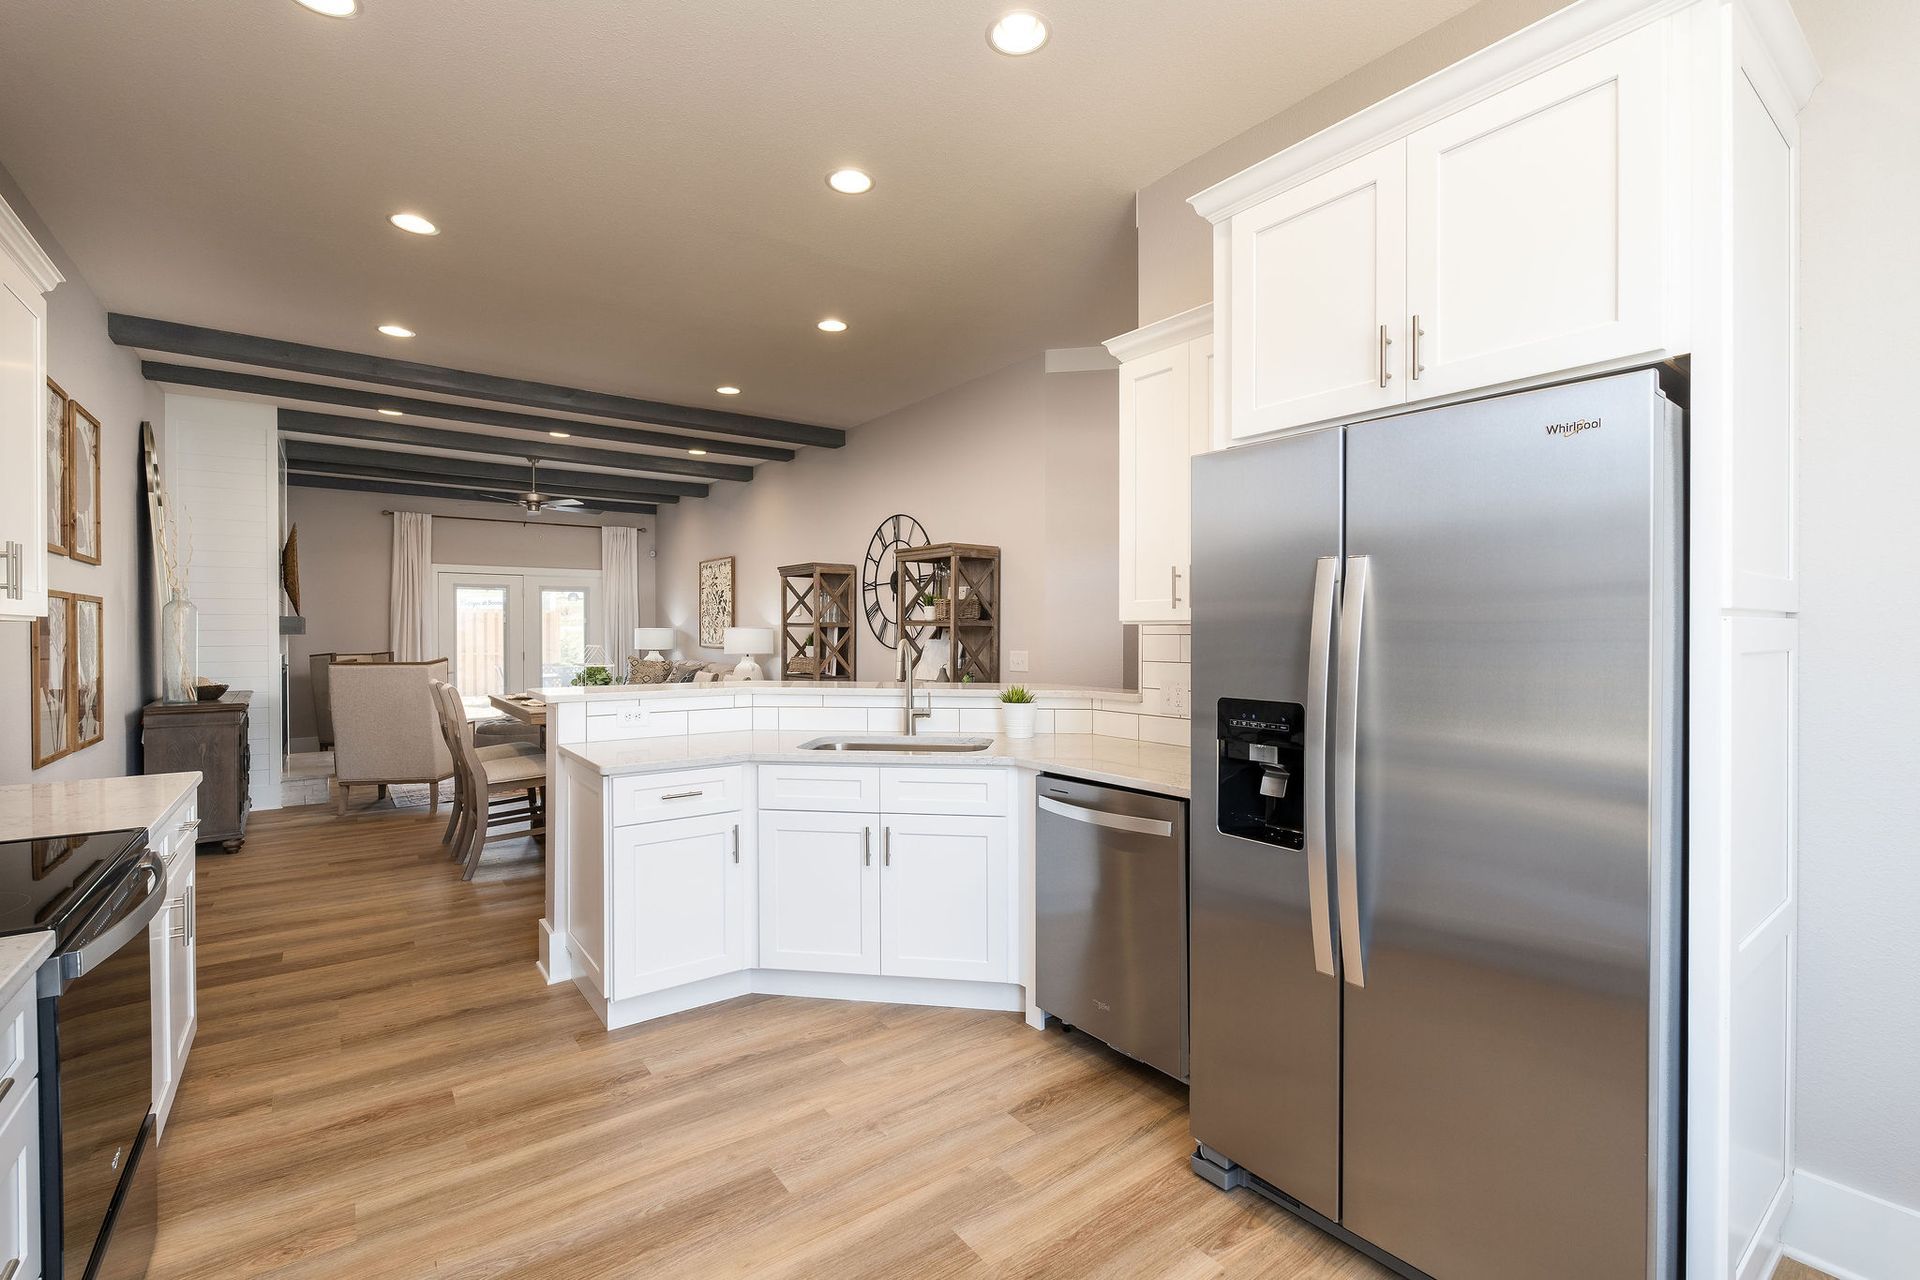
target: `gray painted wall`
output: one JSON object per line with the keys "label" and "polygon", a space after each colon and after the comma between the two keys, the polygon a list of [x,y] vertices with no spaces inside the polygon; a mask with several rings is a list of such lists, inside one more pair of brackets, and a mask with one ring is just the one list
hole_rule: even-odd
{"label": "gray painted wall", "polygon": [[1920,7],[1906,0],[1803,3],[1798,8],[1825,77],[1802,115],[1800,477],[1801,653],[1799,1051],[1796,1105],[1800,1168],[1920,1210],[1920,834],[1920,646],[1920,500],[1920,422],[1905,374],[1914,367],[1914,301],[1920,270],[1911,212],[1920,205],[1920,97],[1915,96],[1914,51],[1920,48]]}
{"label": "gray painted wall", "polygon": [[[778,620],[778,565],[814,560],[860,564],[877,524],[898,511],[917,517],[935,541],[967,541],[1001,546],[1006,615],[1002,643],[1005,678],[1118,686],[1125,680],[1117,605],[1117,378],[1112,372],[1047,375],[1039,356],[855,428],[841,451],[807,450],[792,463],[766,466],[750,485],[716,485],[708,500],[687,500],[661,513],[658,571],[662,620],[680,631],[682,653],[695,652],[697,565],[702,558],[736,557],[736,608],[740,625],[774,626]],[[861,626],[858,671],[862,679],[893,679],[895,655]],[[1008,650],[1028,650],[1032,668],[1025,678],[1005,671]]]}
{"label": "gray painted wall", "polygon": [[48,296],[48,374],[102,422],[102,563],[97,567],[58,556],[50,557],[49,579],[51,588],[100,596],[104,601],[104,741],[36,770],[31,771],[29,625],[0,622],[0,783],[42,782],[70,778],[115,776],[138,771],[138,710],[157,687],[157,663],[149,670],[148,628],[140,597],[145,557],[141,549],[141,529],[147,519],[142,478],[139,423],[160,420],[161,396],[139,376],[138,357],[108,341],[104,312],[81,273],[31,207],[9,173],[0,168],[0,193],[59,267],[66,280]]}

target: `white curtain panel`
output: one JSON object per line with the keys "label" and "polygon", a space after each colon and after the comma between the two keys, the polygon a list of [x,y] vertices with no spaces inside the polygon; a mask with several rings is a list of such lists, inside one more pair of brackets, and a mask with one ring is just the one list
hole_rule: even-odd
{"label": "white curtain panel", "polygon": [[632,633],[640,624],[638,606],[639,544],[637,531],[631,527],[601,526],[601,560],[605,646],[608,665],[616,681],[625,682],[628,657],[633,653]]}
{"label": "white curtain panel", "polygon": [[392,567],[390,595],[390,645],[396,660],[403,662],[423,661],[440,655],[428,653],[431,642],[432,598],[431,516],[416,512],[395,512],[393,516]]}

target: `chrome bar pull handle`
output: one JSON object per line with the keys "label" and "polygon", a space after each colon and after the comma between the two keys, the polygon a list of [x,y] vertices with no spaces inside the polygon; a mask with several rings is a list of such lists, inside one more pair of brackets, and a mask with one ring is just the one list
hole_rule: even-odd
{"label": "chrome bar pull handle", "polygon": [[735,864],[740,863],[740,828],[738,824],[734,824],[732,828],[732,859]]}
{"label": "chrome bar pull handle", "polygon": [[22,566],[23,544],[17,541],[8,541],[0,555],[0,565],[7,569],[7,578],[3,588],[7,598],[17,600],[22,599],[24,595],[23,570]]}
{"label": "chrome bar pull handle", "polygon": [[1410,328],[1410,380],[1418,380],[1424,371],[1424,365],[1421,360],[1421,339],[1426,335],[1419,314],[1414,314],[1411,319]]}
{"label": "chrome bar pull handle", "polygon": [[1340,619],[1338,684],[1336,692],[1333,759],[1335,796],[1333,820],[1337,864],[1340,931],[1343,974],[1349,985],[1365,987],[1365,964],[1358,882],[1356,815],[1356,780],[1358,713],[1361,648],[1370,572],[1369,556],[1348,557]]}
{"label": "chrome bar pull handle", "polygon": [[1379,375],[1379,388],[1386,388],[1391,377],[1388,365],[1388,349],[1392,344],[1387,325],[1383,324],[1379,328],[1379,351],[1378,355]]}
{"label": "chrome bar pull handle", "polygon": [[1170,565],[1170,607],[1176,608],[1180,605],[1179,592],[1179,583],[1180,573],[1177,565]]}
{"label": "chrome bar pull handle", "polygon": [[700,789],[692,789],[663,794],[661,797],[662,801],[667,801],[699,797],[705,793]]}
{"label": "chrome bar pull handle", "polygon": [[1327,732],[1331,650],[1340,573],[1340,558],[1330,555],[1317,560],[1311,622],[1304,761],[1305,765],[1305,839],[1312,939],[1316,970],[1329,976],[1337,976],[1333,944],[1332,869],[1327,840]]}
{"label": "chrome bar pull handle", "polygon": [[891,866],[890,835],[890,827],[883,827],[882,837],[883,866]]}
{"label": "chrome bar pull handle", "polygon": [[871,827],[862,827],[862,846],[863,866],[871,866]]}

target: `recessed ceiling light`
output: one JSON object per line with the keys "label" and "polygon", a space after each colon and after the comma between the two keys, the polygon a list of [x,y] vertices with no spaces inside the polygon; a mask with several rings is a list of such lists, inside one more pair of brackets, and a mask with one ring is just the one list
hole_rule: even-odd
{"label": "recessed ceiling light", "polygon": [[434,236],[439,234],[439,230],[435,224],[421,215],[410,212],[400,212],[389,216],[390,223],[400,229],[415,234],[425,236]]}
{"label": "recessed ceiling light", "polygon": [[1033,53],[1046,44],[1050,34],[1048,23],[1038,14],[1024,10],[1015,10],[1005,15],[989,27],[987,37],[991,46],[997,51],[1010,56],[1021,56]]}
{"label": "recessed ceiling light", "polygon": [[718,394],[731,396],[741,394],[741,389],[736,386],[728,385],[724,385],[716,388]]}
{"label": "recessed ceiling light", "polygon": [[381,408],[376,411],[380,414],[388,416],[402,416],[403,411],[397,409],[387,408]]}
{"label": "recessed ceiling light", "polygon": [[294,0],[302,7],[323,16],[342,18],[354,16],[358,11],[358,0]]}
{"label": "recessed ceiling light", "polygon": [[856,168],[843,168],[830,173],[825,180],[834,191],[844,194],[855,195],[867,192],[873,187],[873,179],[866,173]]}
{"label": "recessed ceiling light", "polygon": [[695,456],[705,456],[708,452],[705,448],[690,448],[688,451],[689,454]]}
{"label": "recessed ceiling light", "polygon": [[564,439],[570,438],[570,433],[556,430],[547,432],[551,438]]}
{"label": "recessed ceiling light", "polygon": [[844,321],[834,318],[827,318],[818,322],[817,328],[823,332],[834,333],[844,332],[848,327]]}
{"label": "recessed ceiling light", "polygon": [[385,335],[396,338],[411,338],[416,336],[415,331],[397,324],[383,324],[378,327],[378,332]]}

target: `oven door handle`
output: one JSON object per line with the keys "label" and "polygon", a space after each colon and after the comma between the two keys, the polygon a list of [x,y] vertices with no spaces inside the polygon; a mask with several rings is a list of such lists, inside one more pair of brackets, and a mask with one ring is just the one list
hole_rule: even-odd
{"label": "oven door handle", "polygon": [[144,933],[163,905],[167,886],[167,873],[163,862],[149,850],[143,853],[127,877],[127,883],[145,882],[138,896],[128,900],[125,887],[117,889],[109,904],[101,908],[102,915],[111,913],[108,919],[87,922],[82,931],[88,939],[75,949],[61,954],[43,971],[43,975],[57,969],[59,990],[98,966],[120,949]]}

